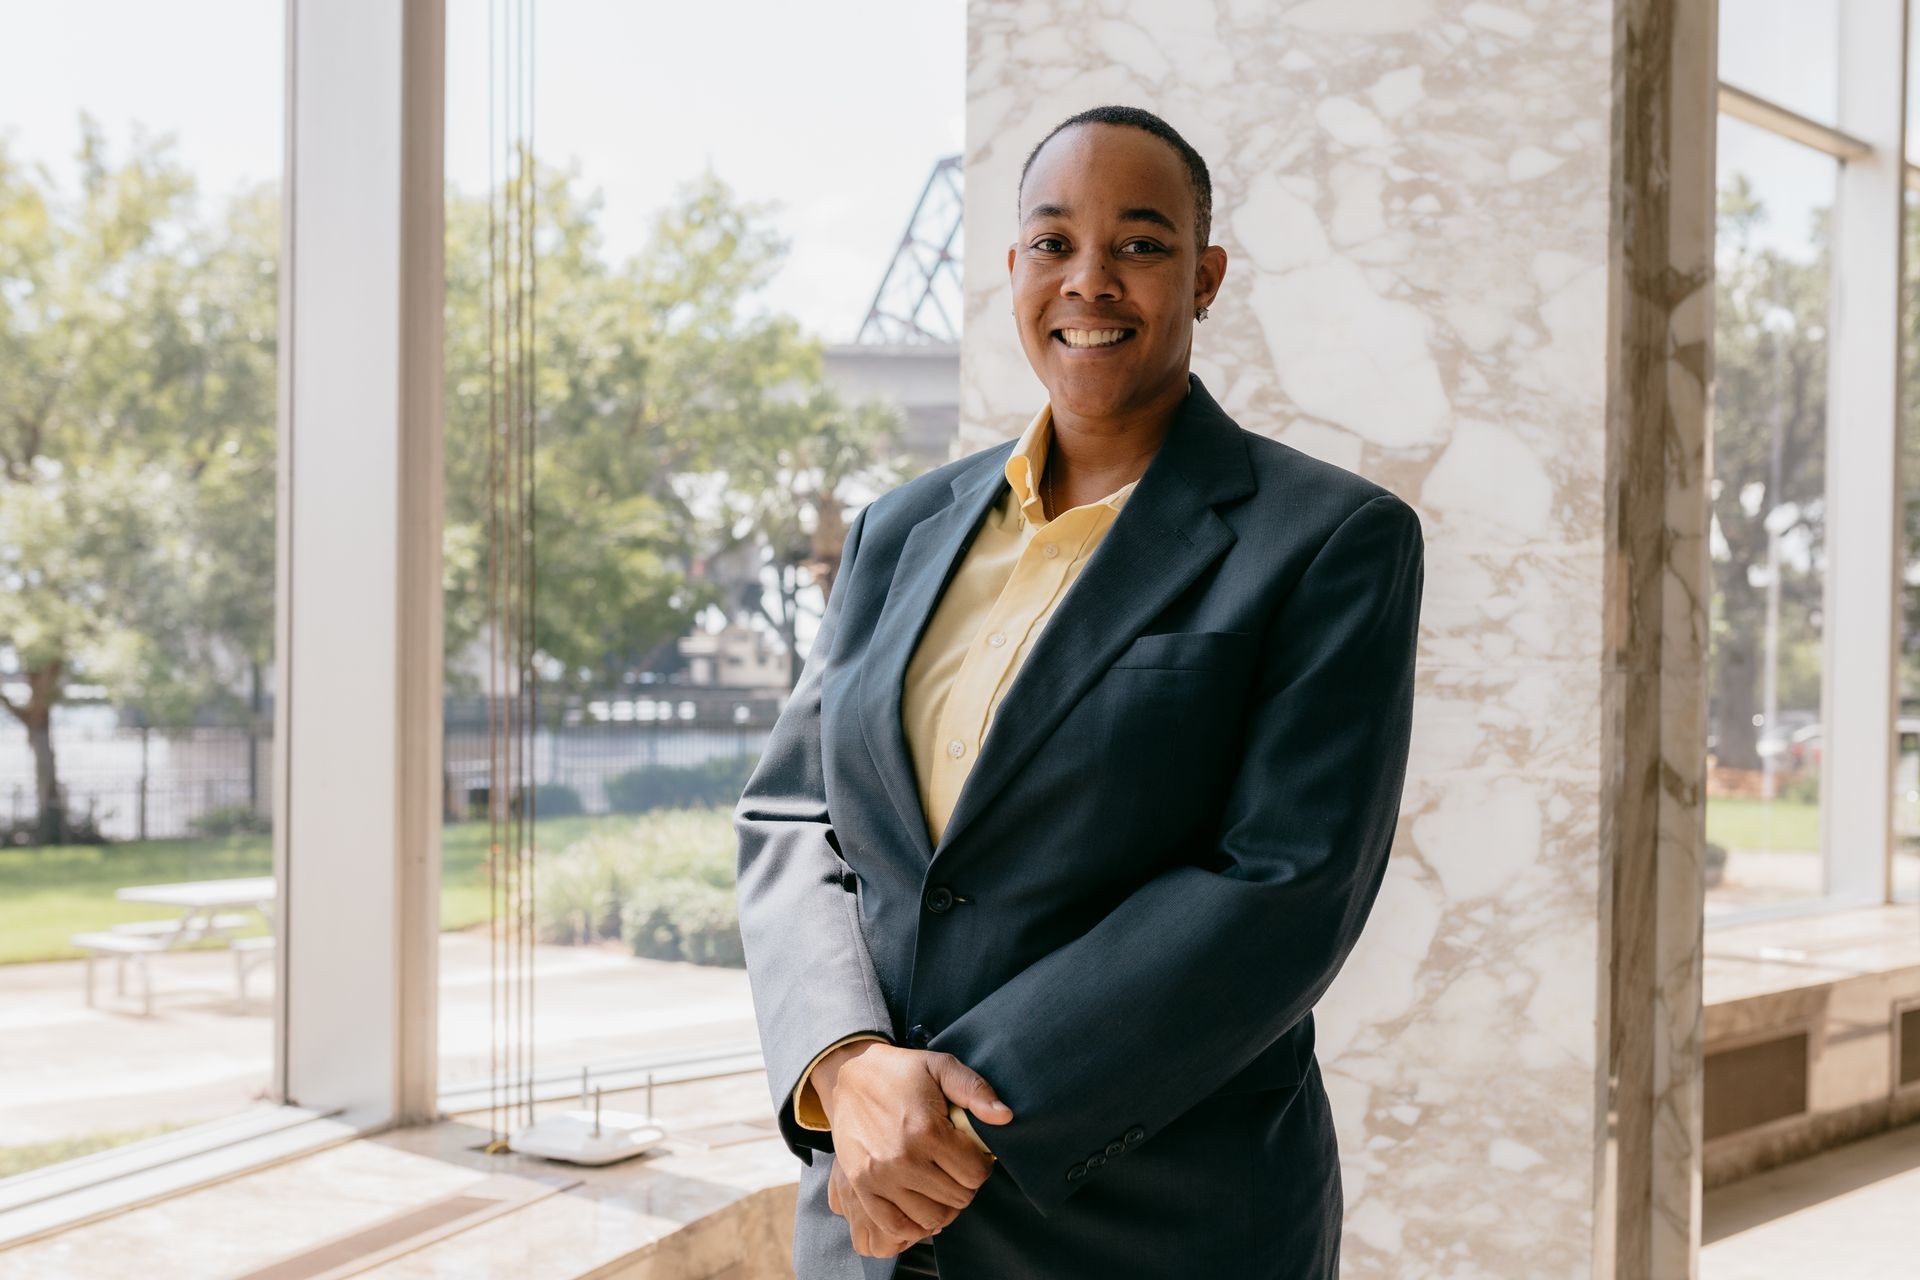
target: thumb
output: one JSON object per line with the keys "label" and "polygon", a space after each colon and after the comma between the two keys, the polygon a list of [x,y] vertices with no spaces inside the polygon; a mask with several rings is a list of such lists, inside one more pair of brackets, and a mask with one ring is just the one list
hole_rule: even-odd
{"label": "thumb", "polygon": [[1001,1101],[984,1078],[950,1054],[931,1055],[933,1075],[948,1100],[963,1107],[978,1118],[993,1124],[1005,1124],[1013,1119],[1011,1109]]}

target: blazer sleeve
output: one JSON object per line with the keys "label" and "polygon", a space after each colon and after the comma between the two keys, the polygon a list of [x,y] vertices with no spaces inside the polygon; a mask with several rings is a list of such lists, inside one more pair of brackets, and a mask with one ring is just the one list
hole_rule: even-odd
{"label": "blazer sleeve", "polygon": [[1312,1010],[1350,953],[1377,894],[1396,827],[1409,749],[1424,549],[1418,515],[1398,497],[1384,493],[1359,506],[1327,539],[1267,628],[1238,764],[1212,842],[1139,887],[1090,930],[1014,976],[935,1035],[929,1047],[953,1054],[989,1080],[1015,1116],[992,1131],[990,1148],[1025,1196],[1045,1216],[1118,1161],[1086,1159],[1138,1128],[1143,1142],[1213,1092]]}
{"label": "blazer sleeve", "polygon": [[779,1130],[796,1157],[811,1165],[813,1150],[833,1151],[831,1131],[807,1129],[796,1122],[795,1094],[804,1072],[827,1047],[852,1033],[869,1032],[891,1041],[891,1018],[857,919],[857,878],[841,856],[827,804],[821,735],[821,675],[834,650],[867,511],[864,507],[848,531],[842,562],[806,662],[732,813],[738,845],[736,897],[751,994]]}

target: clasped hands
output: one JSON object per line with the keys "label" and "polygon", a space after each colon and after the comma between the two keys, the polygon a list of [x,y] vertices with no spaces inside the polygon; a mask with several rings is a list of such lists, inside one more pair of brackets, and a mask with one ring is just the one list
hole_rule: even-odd
{"label": "clasped hands", "polygon": [[950,1121],[949,1101],[967,1109],[974,1120],[1002,1126],[1012,1120],[1012,1113],[982,1077],[949,1054],[897,1047],[869,1039],[837,1048],[815,1068],[812,1079],[833,1134],[835,1156],[828,1186],[829,1207],[848,1221],[855,1250],[866,1257],[892,1257],[943,1229],[965,1208],[990,1175],[995,1160]]}

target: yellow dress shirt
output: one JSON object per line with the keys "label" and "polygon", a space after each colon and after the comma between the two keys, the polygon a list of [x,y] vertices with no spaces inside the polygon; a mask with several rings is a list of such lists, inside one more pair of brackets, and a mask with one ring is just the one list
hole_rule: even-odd
{"label": "yellow dress shirt", "polygon": [[[987,517],[941,598],[910,661],[902,693],[902,717],[931,841],[937,845],[1002,699],[1056,607],[1099,544],[1138,482],[1130,482],[1103,498],[1046,517],[1039,490],[1052,433],[1050,403],[1040,409],[1021,436],[1004,467],[1009,489]],[[810,1078],[814,1067],[832,1050],[855,1040],[887,1038],[871,1032],[855,1032],[824,1048],[803,1073],[793,1095],[797,1124],[821,1132],[830,1128]],[[986,1151],[964,1107],[949,1104],[951,1120]]]}

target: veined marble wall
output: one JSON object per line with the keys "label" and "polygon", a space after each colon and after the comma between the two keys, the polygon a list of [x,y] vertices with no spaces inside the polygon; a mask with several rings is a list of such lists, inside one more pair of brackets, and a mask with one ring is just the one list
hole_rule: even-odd
{"label": "veined marble wall", "polygon": [[[1624,739],[1602,714],[1644,728],[1645,709],[1620,712],[1605,683],[1620,659],[1609,623],[1609,374],[1621,358],[1609,308],[1616,137],[1616,4],[1599,0],[970,0],[962,449],[1018,433],[1044,395],[1011,330],[1005,263],[1020,163],[1058,119],[1102,102],[1141,105],[1162,114],[1207,158],[1214,180],[1214,239],[1230,254],[1225,284],[1195,342],[1193,368],[1241,424],[1386,483],[1422,513],[1428,547],[1416,727],[1399,841],[1366,937],[1316,1012],[1318,1047],[1339,1126],[1347,1209],[1344,1263],[1350,1277],[1570,1277],[1613,1273],[1615,1195],[1609,1117],[1614,887],[1602,829],[1623,778],[1658,775],[1602,758]],[[1623,1100],[1639,1124],[1652,1100]]]}

